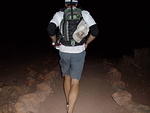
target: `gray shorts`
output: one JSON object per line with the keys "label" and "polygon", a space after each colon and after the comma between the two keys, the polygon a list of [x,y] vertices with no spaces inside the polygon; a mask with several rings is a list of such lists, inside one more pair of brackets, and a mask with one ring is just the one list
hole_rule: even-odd
{"label": "gray shorts", "polygon": [[80,53],[67,53],[59,52],[60,58],[60,63],[62,74],[63,76],[67,75],[71,76],[71,78],[80,80],[84,64],[86,52],[84,51]]}

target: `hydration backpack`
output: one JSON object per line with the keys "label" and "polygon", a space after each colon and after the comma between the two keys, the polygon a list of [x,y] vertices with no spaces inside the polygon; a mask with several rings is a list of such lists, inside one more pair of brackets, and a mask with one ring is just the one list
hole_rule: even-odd
{"label": "hydration backpack", "polygon": [[81,12],[82,10],[78,8],[68,8],[64,10],[64,14],[63,19],[61,22],[60,27],[61,40],[60,41],[63,45],[70,46],[74,46],[83,44],[82,40],[81,42],[79,42],[75,41],[73,37],[73,35],[77,28],[79,24],[83,19]]}

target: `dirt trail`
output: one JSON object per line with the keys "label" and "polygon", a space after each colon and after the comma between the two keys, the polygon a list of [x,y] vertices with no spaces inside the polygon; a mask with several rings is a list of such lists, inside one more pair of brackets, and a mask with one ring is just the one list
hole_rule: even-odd
{"label": "dirt trail", "polygon": [[[82,78],[80,84],[80,92],[79,97],[77,101],[75,111],[74,113],[130,113],[128,112],[115,103],[111,96],[113,92],[112,88],[111,87],[103,78],[105,75],[105,74],[99,62],[98,64],[97,61],[86,61],[86,62]],[[66,113],[65,106],[65,97],[63,91],[62,83],[62,79],[58,81],[55,82],[58,82],[57,87],[56,85],[57,88],[54,94],[50,95],[46,100],[45,102],[41,103],[41,105],[39,109],[39,113]]]}

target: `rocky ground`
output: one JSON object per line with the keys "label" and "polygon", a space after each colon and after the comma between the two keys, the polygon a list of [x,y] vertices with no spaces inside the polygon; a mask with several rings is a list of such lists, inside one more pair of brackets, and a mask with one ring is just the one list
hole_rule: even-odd
{"label": "rocky ground", "polygon": [[[149,98],[150,91],[149,76],[149,72],[147,68],[149,64],[149,60],[138,60],[141,59],[149,59],[145,56],[149,56],[144,48],[145,53],[139,53],[142,51],[136,51],[136,57],[131,57],[125,56],[118,60],[111,59],[106,59],[98,57],[90,56],[90,54],[87,55],[86,60],[85,66],[83,74],[81,81],[81,86],[80,93],[75,112],[90,113],[150,113],[150,96]],[[66,113],[65,107],[63,90],[62,85],[62,79],[60,73],[60,69],[58,63],[58,57],[56,53],[51,53],[49,54],[38,54],[31,56],[22,56],[5,58],[1,59],[0,70],[0,113],[62,113]]]}

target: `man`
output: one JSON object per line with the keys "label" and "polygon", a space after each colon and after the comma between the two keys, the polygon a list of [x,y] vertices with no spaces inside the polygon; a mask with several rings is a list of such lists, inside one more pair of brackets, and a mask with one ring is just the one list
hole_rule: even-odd
{"label": "man", "polygon": [[96,22],[94,20],[88,11],[77,8],[78,2],[78,0],[65,0],[65,6],[66,8],[55,13],[55,14],[50,22],[48,26],[48,33],[50,37],[52,40],[52,44],[55,48],[56,46],[58,41],[56,29],[59,28],[60,33],[59,38],[59,46],[60,64],[62,72],[62,76],[64,77],[64,90],[66,98],[67,109],[67,113],[73,113],[78,95],[79,91],[79,83],[81,76],[84,64],[85,57],[86,53],[85,51],[88,46],[95,38],[98,34],[98,30]]}

